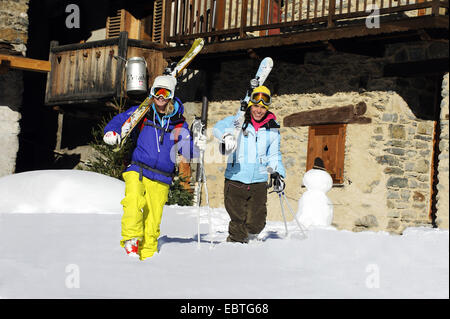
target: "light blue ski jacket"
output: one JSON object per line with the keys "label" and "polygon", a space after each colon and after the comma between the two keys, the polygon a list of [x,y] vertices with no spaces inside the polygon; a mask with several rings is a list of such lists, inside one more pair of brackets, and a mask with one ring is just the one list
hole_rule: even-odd
{"label": "light blue ski jacket", "polygon": [[[241,182],[247,184],[262,182],[267,182],[268,178],[268,173],[267,169],[270,167],[285,178],[285,169],[282,163],[282,159],[280,149],[280,140],[279,125],[273,118],[256,131],[252,124],[249,124],[246,130],[246,134],[241,133],[237,142],[238,146],[235,152],[229,155],[227,159],[227,166],[224,178]],[[216,123],[213,130],[214,136],[221,141],[225,133],[232,133],[234,129],[233,122],[235,116],[230,116]]]}

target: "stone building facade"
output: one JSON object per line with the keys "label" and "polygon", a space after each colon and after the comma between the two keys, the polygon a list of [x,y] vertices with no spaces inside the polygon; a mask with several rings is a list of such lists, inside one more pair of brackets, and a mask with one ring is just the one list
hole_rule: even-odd
{"label": "stone building facade", "polygon": [[[19,122],[21,118],[20,109],[22,104],[23,84],[23,72],[18,70],[11,69],[6,72],[0,72],[0,119],[2,123],[0,127],[0,144],[2,147],[2,151],[0,155],[0,176],[2,176],[14,173],[15,169],[17,152],[19,148],[19,142],[18,135],[20,131],[20,127]],[[3,0],[0,3],[0,53],[12,55],[25,55],[28,36],[28,0],[7,1]]]}
{"label": "stone building facade", "polygon": [[[293,64],[274,60],[275,66],[266,83],[274,95],[271,109],[281,124],[286,116],[303,111],[321,109],[365,102],[367,106],[366,116],[372,120],[367,124],[348,124],[346,130],[344,176],[344,183],[327,193],[334,204],[334,217],[333,224],[337,229],[387,231],[400,234],[406,227],[415,226],[433,227],[431,208],[433,197],[433,170],[439,170],[436,222],[439,227],[448,228],[448,198],[448,173],[448,73],[443,82],[441,109],[440,158],[438,166],[433,161],[436,130],[434,116],[436,86],[443,80],[424,75],[409,77],[385,76],[385,66],[393,61],[411,61],[448,55],[448,48],[432,43],[413,43],[409,45],[394,45],[387,48],[385,57],[374,58],[353,54],[326,52],[306,53],[303,64]],[[223,177],[226,164],[218,152],[218,142],[213,138],[211,129],[216,122],[236,112],[248,82],[257,68],[257,62],[249,60],[243,61],[223,62],[217,72],[209,75],[199,72],[192,77],[193,81],[180,84],[178,94],[184,100],[194,100],[199,90],[195,83],[208,83],[210,92],[208,119],[209,145],[205,156],[210,206],[223,207]],[[283,162],[287,170],[286,183],[286,194],[292,208],[297,212],[297,201],[306,190],[302,185],[302,178],[306,168],[308,140],[308,127],[285,127],[281,126]],[[268,218],[274,220],[282,220],[278,195],[270,194],[268,201]],[[187,119],[191,120],[194,112],[199,115],[200,103],[186,101]]]}

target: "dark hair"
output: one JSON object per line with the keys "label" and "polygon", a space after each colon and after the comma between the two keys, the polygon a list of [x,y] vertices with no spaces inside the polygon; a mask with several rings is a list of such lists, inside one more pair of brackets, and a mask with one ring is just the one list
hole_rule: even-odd
{"label": "dark hair", "polygon": [[247,127],[248,127],[249,123],[251,123],[251,118],[250,107],[248,107],[245,112],[244,118],[244,122],[242,128],[243,132],[245,132]]}

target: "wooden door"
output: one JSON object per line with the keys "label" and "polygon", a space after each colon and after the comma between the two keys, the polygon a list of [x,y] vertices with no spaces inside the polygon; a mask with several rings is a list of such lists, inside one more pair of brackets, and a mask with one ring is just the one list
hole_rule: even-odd
{"label": "wooden door", "polygon": [[333,183],[338,184],[343,183],[345,146],[346,124],[332,124],[328,125],[322,125],[310,126],[309,131],[308,145],[306,170],[312,169],[315,157],[320,157],[323,161],[326,169],[330,174],[333,179]]}

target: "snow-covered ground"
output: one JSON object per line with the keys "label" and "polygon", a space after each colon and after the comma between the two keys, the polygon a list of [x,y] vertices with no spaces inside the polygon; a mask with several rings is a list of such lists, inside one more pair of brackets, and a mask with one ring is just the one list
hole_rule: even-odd
{"label": "snow-covered ground", "polygon": [[[307,231],[307,238],[302,240],[294,222],[288,224],[290,235],[285,239],[284,222],[269,222],[261,235],[262,241],[246,245],[224,242],[227,235],[228,215],[224,209],[201,209],[201,244],[197,245],[197,207],[165,206],[162,222],[159,253],[144,261],[128,257],[119,245],[121,210],[120,201],[123,197],[124,183],[96,173],[72,170],[47,171],[14,174],[0,178],[0,298],[194,298],[207,299],[266,298],[270,299],[335,298],[449,298],[449,234],[447,230],[423,228],[408,228],[402,236],[379,232],[356,233],[328,228],[316,228]],[[208,212],[211,212],[212,234],[208,234]]]}

